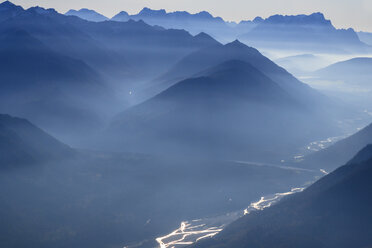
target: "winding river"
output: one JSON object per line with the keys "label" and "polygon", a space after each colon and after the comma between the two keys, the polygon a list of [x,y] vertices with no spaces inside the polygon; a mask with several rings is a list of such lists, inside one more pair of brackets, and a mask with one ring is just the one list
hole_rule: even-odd
{"label": "winding river", "polygon": [[219,216],[214,217],[188,221],[181,222],[180,227],[172,232],[162,237],[158,237],[156,240],[160,248],[179,248],[187,246],[192,244],[202,239],[212,237],[219,233],[227,225],[241,217],[253,211],[263,210],[268,207],[277,202],[284,197],[302,191],[306,188],[302,187],[300,188],[292,188],[289,192],[278,193],[262,197],[257,201],[250,204],[246,209],[239,211],[234,212]]}

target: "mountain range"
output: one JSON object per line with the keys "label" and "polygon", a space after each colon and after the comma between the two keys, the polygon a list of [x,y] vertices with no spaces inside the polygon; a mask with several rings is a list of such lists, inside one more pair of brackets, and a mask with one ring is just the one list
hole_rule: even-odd
{"label": "mountain range", "polygon": [[[194,14],[185,11],[167,12],[163,9],[155,10],[145,7],[139,13],[131,15],[123,11],[114,16],[111,20],[116,21],[126,22],[130,20],[142,20],[151,25],[155,25],[173,29],[184,29],[195,35],[201,32],[207,33],[221,42],[229,42],[237,38],[252,46],[263,49],[276,49],[281,50],[286,49],[308,51],[340,53],[368,51],[372,49],[364,43],[360,41],[359,37],[367,37],[363,32],[358,34],[352,29],[337,29],[332,25],[331,21],[326,19],[322,13],[314,13],[310,15],[297,15],[293,16],[275,15],[269,17],[265,19],[258,17],[250,21],[242,21],[238,23],[225,21],[220,17],[215,17],[205,11]],[[77,11],[72,10],[67,13],[78,16],[84,19],[93,20],[88,17],[84,18],[86,10]],[[90,16],[101,16],[96,11],[90,11]]]}
{"label": "mountain range", "polygon": [[324,177],[309,187],[305,191],[286,198],[275,205],[262,211],[252,212],[229,226],[222,232],[212,239],[192,245],[191,247],[206,247],[210,248],[235,247],[289,247],[322,247],[327,248],[340,247],[369,247],[372,242],[371,210],[372,202],[368,195],[372,194],[372,187],[370,181],[372,174],[372,146],[370,145],[363,149],[352,159],[346,165],[341,167],[332,173]]}
{"label": "mountain range", "polygon": [[[322,131],[334,129],[331,119],[320,118],[321,112],[308,108],[311,100],[322,100],[323,96],[304,85],[255,50],[237,42],[217,48],[222,50],[243,48],[239,54],[243,54],[246,49],[254,66],[246,61],[238,60],[229,60],[203,70],[184,80],[179,81],[157,95],[144,102],[125,111],[115,119],[105,136],[112,138],[111,145],[104,143],[104,147],[125,147],[134,152],[143,151],[163,154],[204,156],[229,158],[236,157],[260,160],[269,158],[273,161],[280,161],[278,154],[283,154],[289,151],[293,152],[294,147],[306,143],[309,138],[308,134],[321,135]],[[200,63],[199,69],[203,68],[203,62],[219,62],[212,56],[202,56],[205,60],[197,60],[198,56],[190,56]],[[212,52],[218,59],[220,55],[229,55],[233,53],[220,54]],[[179,68],[193,68],[187,65]],[[317,120],[316,124],[308,119]],[[304,94],[300,101],[299,94]],[[190,59],[190,65],[194,65]],[[290,80],[281,80],[286,78]],[[318,125],[322,126],[321,130]]]}
{"label": "mountain range", "polygon": [[326,19],[322,13],[314,13],[310,15],[299,15],[291,16],[275,15],[268,18],[261,22],[251,30],[245,34],[238,37],[248,44],[261,48],[281,49],[318,52],[335,53],[365,52],[371,49],[369,46],[359,40],[357,33],[352,29],[337,29],[332,25],[331,21]]}
{"label": "mountain range", "polygon": [[308,106],[312,105],[315,109],[315,105],[324,103],[326,100],[324,96],[298,80],[285,70],[277,65],[269,59],[261,54],[257,49],[248,46],[237,40],[226,45],[218,44],[200,49],[188,55],[177,63],[167,72],[151,82],[150,85],[149,91],[156,92],[160,92],[178,81],[194,75],[208,68],[228,60],[241,60],[249,63],[265,74],[274,81],[278,83],[281,87],[298,100]]}
{"label": "mountain range", "polygon": [[205,11],[200,12],[195,14],[191,14],[185,11],[181,11],[171,12],[167,13],[164,9],[158,10],[154,10],[147,8],[143,8],[138,14],[130,15],[127,12],[123,11],[116,15],[111,19],[114,21],[127,21],[131,19],[134,20],[142,20],[151,25],[156,25],[161,26],[166,28],[177,29],[184,29],[195,35],[201,32],[205,32],[212,35],[214,37],[223,41],[227,41],[229,37],[230,38],[234,37],[236,30],[231,26],[235,24],[225,22],[222,18],[213,16],[209,13]]}
{"label": "mountain range", "polygon": [[202,47],[217,43],[207,35],[193,36],[185,31],[177,30],[167,30],[163,28],[150,26],[141,21],[117,22],[90,22],[74,16],[65,16],[52,9],[33,7],[26,10],[9,2],[5,2],[0,5],[0,50],[2,57],[1,66],[1,110],[7,113],[25,117],[68,142],[78,142],[104,126],[106,121],[116,113],[128,107],[132,98],[130,92],[135,92],[141,81],[148,81],[159,74],[187,54]]}
{"label": "mountain range", "polygon": [[[322,151],[306,156],[301,163],[286,164],[301,148],[314,141],[343,134],[341,125],[355,121],[354,110],[326,96],[302,82],[257,50],[235,39],[240,36],[248,43],[270,49],[288,49],[282,44],[291,44],[290,48],[322,52],[332,47],[332,52],[364,51],[369,48],[357,38],[353,30],[338,30],[321,14],[290,16],[279,15],[234,23],[227,22],[206,12],[194,13],[145,9],[133,16],[123,11],[111,20],[93,10],[83,9],[60,14],[56,10],[37,7],[26,9],[6,1],[0,5],[0,114],[0,130],[0,247],[93,247],[155,247],[155,239],[175,228],[182,221],[209,218],[235,219],[247,204],[274,192],[284,192],[312,181],[341,165],[346,165],[325,176],[301,193],[286,198],[271,208],[249,214],[226,228],[221,234],[208,241],[197,243],[196,247],[368,247],[371,243],[371,184],[372,144],[372,125]],[[360,58],[328,67],[329,72],[334,68],[348,74],[369,74],[369,60]],[[316,56],[303,55],[295,58],[306,62],[317,61]],[[222,44],[221,40],[236,40]]]}
{"label": "mountain range", "polygon": [[[5,59],[3,68],[1,89],[4,94],[1,100],[1,111],[20,116],[26,117],[36,124],[71,143],[80,144],[94,135],[107,124],[112,117],[126,109],[130,110],[132,104],[145,101],[150,101],[160,93],[170,88],[180,81],[197,77],[201,81],[200,73],[232,60],[239,60],[251,65],[286,92],[295,103],[293,108],[282,108],[284,116],[296,109],[296,117],[304,126],[302,131],[295,127],[287,138],[291,147],[307,141],[311,138],[322,137],[329,131],[337,133],[334,123],[335,117],[339,117],[337,107],[334,103],[318,92],[304,84],[256,50],[237,41],[223,45],[204,32],[194,36],[183,30],[166,29],[158,26],[151,26],[142,21],[130,20],[126,22],[109,21],[99,22],[90,22],[75,16],[68,16],[60,14],[54,10],[35,7],[25,10],[9,2],[4,2],[0,7],[1,13],[14,13],[2,15],[4,20],[0,24],[1,38],[0,48]],[[257,134],[266,132],[257,124],[265,120],[271,111],[266,108],[262,109],[262,116],[256,124],[257,130],[253,129],[249,132]],[[252,111],[241,108],[240,113],[236,110],[234,116],[252,115]],[[157,111],[150,102],[145,112],[157,115]],[[126,128],[122,128],[118,137],[126,136]],[[232,78],[222,77],[225,82],[234,80],[233,75],[227,74]],[[235,104],[232,100],[224,100],[226,105]],[[262,105],[270,104],[271,99],[266,98]],[[265,20],[257,18],[255,22],[264,24]],[[135,148],[129,144],[123,148],[130,150]],[[205,106],[209,106],[209,102],[201,102],[205,111]],[[234,90],[239,91],[240,84],[236,84]],[[202,130],[193,129],[194,135]],[[264,138],[262,142],[274,143]],[[190,102],[194,101],[191,96],[187,96]],[[120,114],[117,120],[127,114]],[[244,100],[248,100],[255,95],[251,95]],[[137,121],[136,117],[128,122]],[[21,60],[21,67],[16,63]],[[204,123],[204,128],[211,126]],[[150,16],[152,11],[146,10]],[[238,150],[245,149],[242,145]]]}

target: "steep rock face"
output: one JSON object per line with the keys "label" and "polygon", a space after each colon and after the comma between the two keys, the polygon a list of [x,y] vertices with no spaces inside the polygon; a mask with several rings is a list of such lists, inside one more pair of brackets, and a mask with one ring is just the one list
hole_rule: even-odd
{"label": "steep rock face", "polygon": [[372,227],[371,223],[372,217],[371,211],[372,201],[368,196],[372,194],[372,185],[370,181],[372,174],[372,157],[371,146],[368,146],[355,156],[348,164],[319,180],[303,192],[283,200],[276,205],[260,212],[251,213],[225,229],[221,234],[210,240],[191,246],[196,247],[223,248],[221,247],[297,247],[369,247],[372,243]]}

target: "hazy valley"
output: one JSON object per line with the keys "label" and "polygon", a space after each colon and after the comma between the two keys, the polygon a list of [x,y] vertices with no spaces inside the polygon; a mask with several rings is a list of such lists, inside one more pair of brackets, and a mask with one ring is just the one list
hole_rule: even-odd
{"label": "hazy valley", "polygon": [[24,8],[7,1],[0,4],[0,200],[0,247],[124,247],[128,248],[233,247],[368,247],[372,245],[372,231],[370,206],[372,153],[372,100],[372,45],[369,33],[337,28],[321,13],[290,15],[276,15],[237,22],[230,22],[204,11],[195,14],[184,11],[170,12],[145,8],[135,15],[121,9],[111,18],[91,9],[71,10],[64,14],[56,10],[39,7]]}

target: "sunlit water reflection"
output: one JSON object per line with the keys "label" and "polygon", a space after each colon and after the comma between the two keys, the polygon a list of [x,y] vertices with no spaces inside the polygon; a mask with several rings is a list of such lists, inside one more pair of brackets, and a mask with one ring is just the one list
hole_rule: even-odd
{"label": "sunlit water reflection", "polygon": [[250,213],[253,211],[259,211],[271,206],[277,202],[284,197],[304,190],[304,187],[300,188],[292,188],[289,192],[279,193],[262,197],[257,201],[252,203],[245,209],[240,211],[232,212],[227,214],[214,217],[207,218],[189,221],[181,222],[180,227],[169,234],[162,237],[157,238],[156,240],[160,248],[179,248],[187,246],[192,244],[202,239],[212,237],[219,233],[227,225],[241,217]]}

